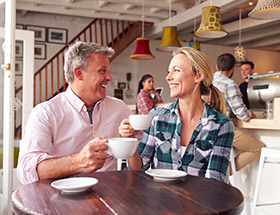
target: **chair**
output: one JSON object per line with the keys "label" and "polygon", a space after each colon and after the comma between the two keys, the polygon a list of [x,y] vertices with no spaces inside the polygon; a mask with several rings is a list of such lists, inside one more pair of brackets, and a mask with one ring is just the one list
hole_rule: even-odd
{"label": "chair", "polygon": [[[280,160],[280,148],[268,148],[264,147],[261,151],[261,156],[260,158],[258,172],[257,177],[255,190],[253,202],[252,211],[252,215],[254,215],[256,210],[258,209],[260,209],[256,207],[262,206],[266,206],[279,204],[280,206],[280,202],[274,203],[257,204],[258,197],[260,184],[263,170],[264,166],[264,163],[273,163],[280,164],[280,162],[274,161],[266,161],[266,158],[279,158]],[[262,211],[265,211],[263,208]],[[271,192],[273,192],[272,190]]]}
{"label": "chair", "polygon": [[233,147],[230,154],[230,161],[232,173],[233,178],[233,182],[232,185],[236,187],[238,186],[236,171],[235,158],[237,155],[236,156],[236,151]]}
{"label": "chair", "polygon": [[122,165],[123,163],[127,164],[127,160],[125,159],[117,159],[117,171],[121,171],[122,169]]}

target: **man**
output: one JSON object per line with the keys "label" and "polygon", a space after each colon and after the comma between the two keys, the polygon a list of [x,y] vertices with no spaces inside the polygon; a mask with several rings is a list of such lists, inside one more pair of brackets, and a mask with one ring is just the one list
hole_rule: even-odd
{"label": "man", "polygon": [[[228,53],[220,55],[217,59],[217,63],[216,68],[218,71],[214,73],[214,78],[213,85],[217,87],[221,91],[224,96],[226,108],[227,116],[231,116],[232,113],[239,119],[243,121],[247,121],[256,116],[253,111],[248,110],[242,100],[240,91],[238,87],[234,81],[230,79],[232,77],[235,67],[235,59],[233,55]],[[245,166],[251,163],[260,157],[261,148],[265,146],[263,143],[241,131],[235,128],[234,134],[233,147],[241,152],[235,159],[237,171],[241,169]]]}
{"label": "man", "polygon": [[101,46],[93,43],[78,42],[69,47],[65,55],[65,63],[64,67],[66,80],[69,86],[65,92],[59,94],[50,100],[37,105],[32,111],[29,117],[25,130],[25,134],[20,144],[20,148],[19,163],[17,169],[18,177],[23,184],[30,183],[41,179],[67,177],[81,173],[90,173],[96,171],[109,171],[116,170],[116,159],[109,157],[105,151],[107,148],[107,138],[114,137],[119,137],[118,128],[122,120],[132,114],[124,102],[118,99],[106,96],[106,88],[108,84],[112,79],[109,73],[110,66],[109,59],[114,53],[113,49]]}
{"label": "man", "polygon": [[250,61],[246,61],[241,63],[241,75],[244,80],[244,82],[239,85],[239,88],[242,94],[242,98],[245,105],[246,105],[247,109],[250,109],[248,97],[247,92],[248,82],[249,80],[248,75],[252,75],[254,72],[254,63]]}

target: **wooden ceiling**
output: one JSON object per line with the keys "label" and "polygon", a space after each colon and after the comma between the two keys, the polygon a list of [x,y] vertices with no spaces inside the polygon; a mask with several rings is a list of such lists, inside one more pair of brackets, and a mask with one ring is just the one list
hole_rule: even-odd
{"label": "wooden ceiling", "polygon": [[[246,48],[254,48],[280,52],[280,19],[276,20],[256,20],[248,17],[248,13],[255,7],[257,0],[253,0],[253,6],[249,5],[250,0],[160,0],[144,0],[144,20],[155,24],[145,32],[145,36],[151,39],[158,39],[161,37],[162,27],[169,25],[177,26],[179,40],[184,41],[189,41],[193,39],[194,26],[198,28],[200,21],[202,8],[211,4],[217,6],[221,7],[221,12],[223,27],[230,33],[227,37],[220,39],[205,40],[197,38],[197,41],[220,45],[235,46],[239,45],[239,8],[242,12],[241,31],[242,45]],[[76,17],[99,18],[118,19],[134,21],[142,20],[143,0],[16,0],[16,5],[17,9],[23,16],[28,13],[48,13]],[[170,8],[170,1],[171,1],[171,11]],[[171,13],[171,19],[169,18]]]}

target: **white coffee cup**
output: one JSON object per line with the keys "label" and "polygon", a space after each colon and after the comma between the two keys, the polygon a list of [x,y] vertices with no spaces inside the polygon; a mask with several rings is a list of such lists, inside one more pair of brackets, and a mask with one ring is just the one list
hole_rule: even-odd
{"label": "white coffee cup", "polygon": [[138,146],[138,140],[135,138],[124,138],[120,137],[118,138],[109,138],[107,144],[108,148],[105,152],[111,156],[115,157],[117,159],[126,159],[132,157],[135,152]]}
{"label": "white coffee cup", "polygon": [[134,129],[135,130],[144,130],[148,129],[152,120],[152,115],[130,115],[129,118],[130,124]]}

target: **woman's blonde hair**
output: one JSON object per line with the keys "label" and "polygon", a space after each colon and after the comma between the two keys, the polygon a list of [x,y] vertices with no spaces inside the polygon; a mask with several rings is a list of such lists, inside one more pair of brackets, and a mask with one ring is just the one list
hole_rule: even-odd
{"label": "woman's blonde hair", "polygon": [[207,103],[214,109],[215,109],[226,116],[226,112],[225,105],[222,93],[215,87],[212,85],[213,77],[214,69],[213,71],[213,66],[209,58],[202,52],[192,48],[188,47],[183,47],[178,49],[173,52],[173,56],[174,56],[181,53],[181,54],[185,54],[188,58],[191,68],[194,74],[195,75],[199,74],[203,77],[203,81],[201,82],[200,89],[201,95],[205,101]]}

